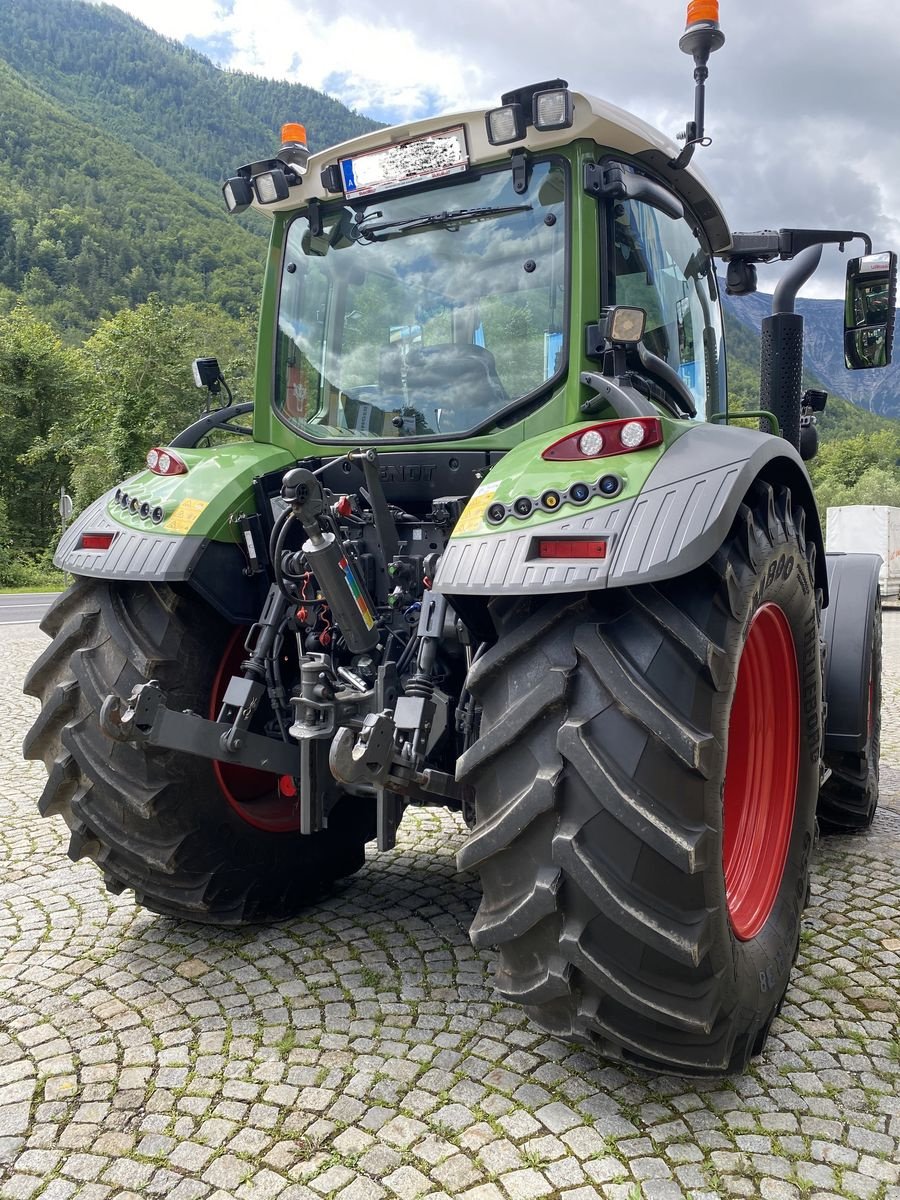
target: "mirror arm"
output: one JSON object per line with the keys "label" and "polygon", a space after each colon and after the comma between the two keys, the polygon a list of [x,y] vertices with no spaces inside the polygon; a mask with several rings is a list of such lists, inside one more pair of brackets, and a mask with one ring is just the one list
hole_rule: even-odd
{"label": "mirror arm", "polygon": [[748,263],[767,263],[779,259],[784,261],[789,260],[808,248],[816,245],[837,244],[842,248],[844,244],[858,238],[862,240],[869,255],[872,251],[872,241],[868,234],[859,231],[784,228],[777,230],[765,230],[757,232],[736,232],[732,234],[731,246],[717,256],[725,261],[738,260]]}

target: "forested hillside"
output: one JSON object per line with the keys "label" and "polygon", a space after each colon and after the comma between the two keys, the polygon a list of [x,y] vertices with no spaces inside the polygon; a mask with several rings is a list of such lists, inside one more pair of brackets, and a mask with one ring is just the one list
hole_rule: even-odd
{"label": "forested hillside", "polygon": [[[0,56],[25,78],[81,120],[101,128],[182,179],[192,176],[214,185],[229,175],[237,165],[263,157],[276,148],[281,123],[291,120],[305,122],[313,150],[339,142],[379,127],[377,123],[346,108],[339,102],[308,87],[218,69],[207,58],[153,32],[117,8],[68,0],[0,0]],[[210,198],[217,199],[218,187],[203,189]]]}
{"label": "forested hillside", "polygon": [[102,314],[142,302],[153,292],[170,301],[205,301],[235,313],[257,302],[264,242],[228,216],[213,185],[205,196],[147,160],[131,146],[67,113],[0,61],[0,153],[4,182],[0,195],[0,285],[25,302],[73,341],[90,332]]}

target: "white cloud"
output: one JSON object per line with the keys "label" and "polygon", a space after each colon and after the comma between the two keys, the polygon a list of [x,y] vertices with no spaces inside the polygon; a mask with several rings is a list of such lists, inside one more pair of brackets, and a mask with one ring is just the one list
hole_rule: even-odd
{"label": "white cloud", "polygon": [[[215,48],[214,57],[229,67],[304,83],[329,92],[356,109],[390,121],[492,103],[505,90],[535,79],[563,76],[576,86],[614,101],[674,135],[692,111],[692,63],[676,49],[685,14],[680,0],[631,0],[627,6],[607,0],[455,0],[451,5],[395,0],[380,11],[352,0],[333,0],[326,8],[303,0],[120,0],[117,5],[166,35]],[[710,62],[707,129],[715,144],[696,159],[715,184],[735,228],[749,229],[785,225],[866,226],[883,245],[900,242],[900,143],[897,63],[900,59],[900,10],[876,0],[857,0],[850,11],[842,0],[722,0],[722,23],[728,42]],[[844,266],[832,255],[820,279],[833,294]]]}

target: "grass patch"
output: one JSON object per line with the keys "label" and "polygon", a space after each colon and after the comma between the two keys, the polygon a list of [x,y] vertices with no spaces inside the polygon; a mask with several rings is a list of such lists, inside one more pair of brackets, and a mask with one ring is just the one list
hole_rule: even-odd
{"label": "grass patch", "polygon": [[53,594],[64,590],[66,585],[61,574],[60,574],[58,581],[38,585],[6,587],[0,587],[0,595],[33,594]]}

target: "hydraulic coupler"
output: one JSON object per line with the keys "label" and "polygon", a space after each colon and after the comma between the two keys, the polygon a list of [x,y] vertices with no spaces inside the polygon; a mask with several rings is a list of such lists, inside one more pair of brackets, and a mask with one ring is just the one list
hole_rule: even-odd
{"label": "hydraulic coupler", "polygon": [[325,506],[321,485],[311,472],[303,468],[295,468],[285,473],[281,491],[282,497],[290,506],[292,515],[300,521],[307,535],[301,552],[327,600],[335,623],[339,627],[351,654],[361,654],[374,648],[380,636],[375,617],[375,608],[340,539],[332,532],[322,527],[319,518]]}

